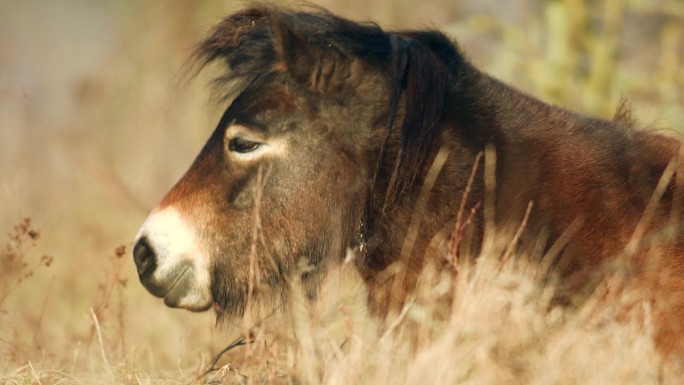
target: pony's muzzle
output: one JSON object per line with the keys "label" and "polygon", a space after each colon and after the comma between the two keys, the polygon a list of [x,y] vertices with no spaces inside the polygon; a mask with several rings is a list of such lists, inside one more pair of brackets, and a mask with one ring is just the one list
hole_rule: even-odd
{"label": "pony's muzzle", "polygon": [[142,226],[134,242],[133,257],[141,284],[154,296],[164,299],[166,306],[183,308],[195,311],[202,311],[207,309],[211,306],[213,299],[210,287],[209,259],[207,255],[202,252],[201,244],[195,235],[196,231],[174,207],[167,207],[163,209],[153,211]]}

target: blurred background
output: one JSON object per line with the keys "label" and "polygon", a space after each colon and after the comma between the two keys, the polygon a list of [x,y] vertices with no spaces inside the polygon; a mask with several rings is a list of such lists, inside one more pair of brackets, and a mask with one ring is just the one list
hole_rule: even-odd
{"label": "blurred background", "polygon": [[[244,3],[217,0],[119,1],[65,0],[0,0],[0,233],[6,234],[0,264],[0,367],[11,367],[26,360],[54,360],[78,365],[99,346],[107,346],[107,354],[142,365],[182,371],[199,364],[229,340],[230,330],[214,330],[213,316],[168,309],[139,285],[130,254],[131,243],[146,214],[187,168],[216,124],[224,106],[210,104],[206,75],[189,84],[182,82],[182,67],[194,44],[224,15],[241,7]],[[520,0],[498,1],[468,0],[317,0],[312,2],[355,20],[377,22],[387,29],[438,27],[457,39],[474,63],[495,76],[549,102],[594,115],[611,117],[621,98],[631,101],[636,119],[644,126],[684,131],[684,0]],[[101,328],[103,342],[96,341],[96,326]]]}

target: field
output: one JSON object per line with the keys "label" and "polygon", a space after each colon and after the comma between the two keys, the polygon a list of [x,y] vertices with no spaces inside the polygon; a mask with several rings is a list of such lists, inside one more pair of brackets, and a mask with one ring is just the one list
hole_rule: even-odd
{"label": "field", "polygon": [[[288,311],[246,326],[237,322],[216,327],[212,313],[198,314],[167,308],[140,286],[131,256],[131,242],[148,212],[189,166],[224,110],[210,101],[207,75],[185,84],[181,70],[196,41],[222,16],[241,7],[240,3],[216,0],[120,1],[113,2],[0,0],[0,234],[8,234],[0,242],[0,384],[453,384],[684,384],[680,366],[663,361],[652,344],[648,306],[628,291],[606,301],[612,283],[608,280],[580,308],[548,310],[552,289],[539,283],[545,269],[521,255],[499,262],[508,245],[497,242],[478,259],[477,266],[462,266],[458,278],[446,271],[426,271],[420,289],[402,313],[384,323],[366,314],[362,284],[348,265],[332,270],[317,304],[293,295]],[[390,29],[437,27],[455,37],[477,66],[541,99],[590,114],[611,117],[620,100],[628,100],[640,125],[684,132],[684,3],[680,0],[516,0],[504,2],[467,0],[348,0],[315,0],[317,4],[355,20],[373,20]],[[212,360],[236,340],[234,345],[213,365]]]}

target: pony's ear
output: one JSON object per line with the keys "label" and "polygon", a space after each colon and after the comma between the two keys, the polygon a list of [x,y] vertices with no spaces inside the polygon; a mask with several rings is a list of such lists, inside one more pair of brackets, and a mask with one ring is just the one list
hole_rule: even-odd
{"label": "pony's ear", "polygon": [[273,36],[274,46],[277,57],[275,68],[290,75],[296,81],[307,88],[312,92],[320,94],[339,94],[351,89],[359,82],[353,81],[360,77],[359,61],[344,54],[337,49],[330,38],[307,31],[299,31],[283,17],[276,16],[271,19],[271,28]]}

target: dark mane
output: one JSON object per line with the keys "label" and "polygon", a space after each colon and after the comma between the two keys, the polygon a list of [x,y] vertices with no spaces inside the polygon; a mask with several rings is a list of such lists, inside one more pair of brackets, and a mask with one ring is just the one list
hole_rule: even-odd
{"label": "dark mane", "polygon": [[[386,146],[381,148],[381,159],[390,174],[383,211],[391,209],[417,180],[424,169],[442,117],[453,71],[466,61],[457,48],[443,33],[436,31],[408,31],[386,32],[374,24],[353,22],[318,9],[313,12],[292,11],[269,5],[258,5],[230,16],[219,23],[207,38],[199,44],[193,57],[200,69],[213,62],[220,61],[227,67],[226,72],[215,81],[227,99],[257,86],[267,79],[293,69],[288,67],[290,48],[293,44],[304,44],[313,55],[334,54],[337,60],[362,60],[366,64],[379,69],[386,74],[390,92],[385,137],[385,145],[393,136],[394,130],[400,130],[399,140],[401,144],[397,154],[384,154]],[[383,159],[385,155],[393,158]]]}

